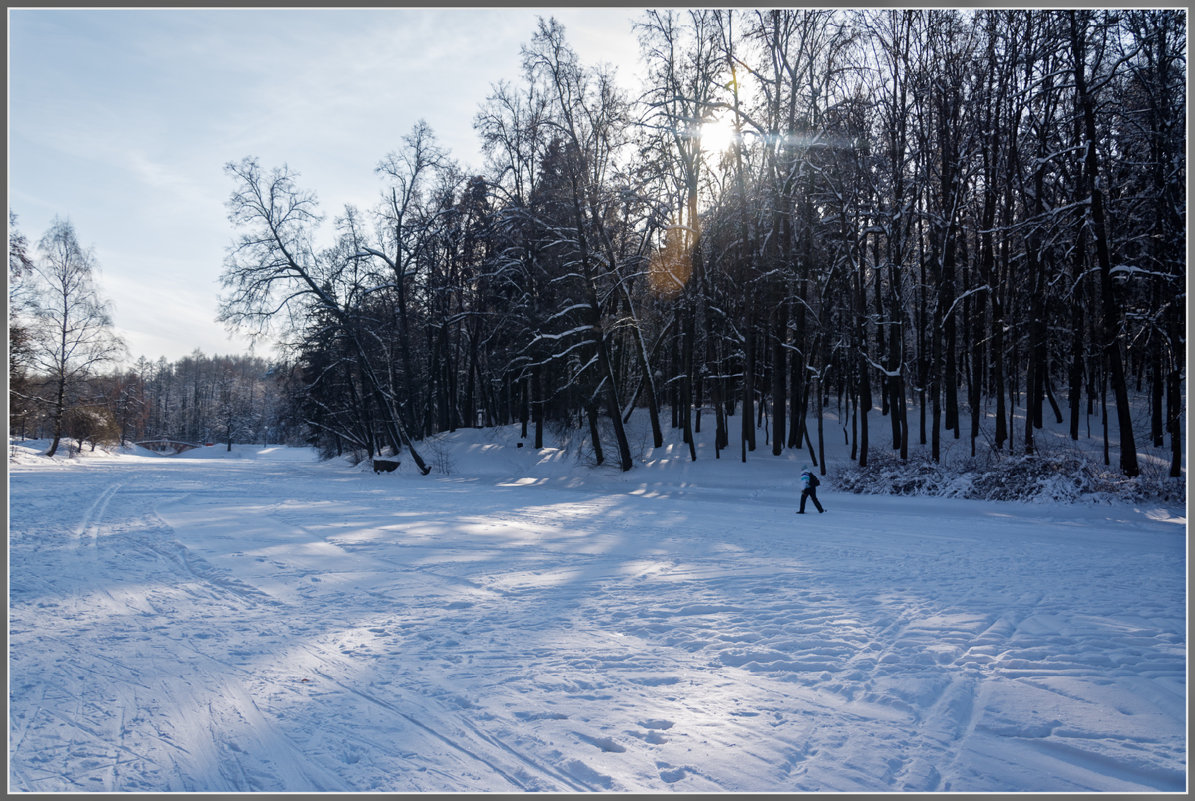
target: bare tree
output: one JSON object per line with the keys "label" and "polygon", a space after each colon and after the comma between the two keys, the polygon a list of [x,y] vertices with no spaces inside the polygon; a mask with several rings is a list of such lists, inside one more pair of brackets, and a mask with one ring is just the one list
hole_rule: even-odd
{"label": "bare tree", "polygon": [[702,146],[702,127],[711,121],[720,83],[717,78],[724,66],[717,43],[713,12],[707,9],[691,10],[684,14],[670,10],[649,10],[637,25],[642,53],[649,66],[651,85],[645,98],[648,111],[641,125],[651,133],[649,139],[660,160],[660,172],[675,218],[665,235],[665,244],[653,263],[651,289],[663,299],[675,299],[671,329],[680,340],[679,374],[674,393],[674,419],[678,412],[691,459],[696,459],[692,412],[700,395],[698,343],[708,328],[708,288],[701,254],[699,198],[706,153]]}
{"label": "bare tree", "polygon": [[[624,472],[633,466],[621,412],[618,379],[611,354],[613,334],[606,312],[620,302],[621,284],[620,261],[613,244],[609,220],[619,201],[611,202],[610,183],[617,166],[617,150],[624,140],[628,121],[626,103],[608,71],[584,69],[565,40],[563,29],[556,20],[541,21],[531,44],[523,49],[524,69],[530,79],[542,81],[550,99],[551,123],[562,147],[561,168],[567,190],[561,199],[570,217],[569,230],[559,232],[568,239],[570,269],[578,287],[577,307],[580,323],[564,339],[580,338],[592,355],[581,369],[596,368],[593,393],[586,406],[594,405],[599,394],[604,397],[619,453],[620,465]],[[647,356],[641,341],[639,352]],[[637,332],[637,325],[631,320],[631,328]]]}
{"label": "bare tree", "polygon": [[543,448],[543,407],[540,376],[546,357],[536,342],[536,333],[545,315],[553,311],[548,300],[548,288],[543,271],[545,243],[540,224],[540,212],[546,193],[543,189],[551,177],[543,167],[549,145],[546,135],[548,99],[535,82],[527,82],[518,89],[504,82],[496,85],[475,118],[474,127],[479,132],[493,177],[487,182],[496,204],[491,223],[492,245],[496,251],[487,280],[495,289],[496,298],[506,300],[504,312],[496,318],[495,334],[508,340],[505,371],[518,390],[523,439],[528,436],[528,423],[535,419],[535,448]]}
{"label": "bare tree", "polygon": [[[370,395],[383,414],[382,424],[392,448],[398,453],[405,445],[425,476],[430,471],[411,442],[398,410],[397,400],[371,360],[360,318],[356,318],[351,300],[362,290],[355,271],[356,259],[335,258],[335,253],[317,255],[313,243],[314,229],[320,218],[315,196],[298,188],[290,170],[284,166],[265,174],[255,159],[247,158],[238,164],[228,164],[226,170],[238,183],[228,203],[231,220],[241,231],[228,255],[222,283],[232,292],[221,301],[221,320],[254,331],[263,331],[275,316],[285,312],[300,319],[317,310],[330,316],[350,343]],[[358,238],[353,230],[347,235]]]}
{"label": "bare tree", "polygon": [[93,253],[80,245],[73,224],[56,217],[39,243],[39,258],[32,263],[36,279],[30,335],[30,362],[34,370],[48,379],[48,391],[42,400],[48,406],[52,422],[52,440],[47,456],[55,455],[60,443],[68,410],[83,400],[81,396],[87,380],[100,366],[118,359],[125,351],[125,344],[113,331],[107,302],[101,297],[95,282],[95,273],[98,267]]}
{"label": "bare tree", "polygon": [[363,247],[362,252],[384,264],[394,301],[404,391],[406,400],[404,420],[409,430],[417,427],[416,409],[420,408],[418,380],[412,349],[412,310],[419,267],[434,236],[435,227],[430,217],[435,213],[429,207],[429,187],[436,175],[449,167],[447,156],[437,143],[434,133],[425,121],[419,120],[403,138],[403,148],[388,154],[375,170],[387,183],[382,200],[375,213],[379,234],[378,245]]}
{"label": "bare tree", "polygon": [[1088,72],[1088,61],[1094,48],[1091,40],[1099,34],[1098,25],[1091,22],[1091,12],[1070,11],[1068,15],[1070,26],[1070,40],[1077,109],[1083,124],[1084,178],[1089,195],[1089,212],[1099,271],[1103,348],[1116,401],[1120,438],[1120,467],[1125,476],[1139,475],[1139,468],[1122,354],[1118,335],[1121,315],[1114,293],[1109,238],[1109,228],[1105,213],[1105,193],[1101,184],[1101,167],[1097,149],[1095,110],[1098,100]]}

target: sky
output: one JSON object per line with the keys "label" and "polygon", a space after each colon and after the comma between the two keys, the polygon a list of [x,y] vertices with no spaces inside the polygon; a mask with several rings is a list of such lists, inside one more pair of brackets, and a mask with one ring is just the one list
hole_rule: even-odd
{"label": "sky", "polygon": [[[300,187],[314,191],[329,219],[350,203],[368,209],[382,188],[374,168],[422,118],[459,163],[480,170],[483,162],[472,118],[496,82],[520,78],[520,47],[531,39],[538,17],[556,16],[584,64],[612,63],[624,77],[638,69],[638,45],[631,25],[639,9],[540,8],[451,9],[8,9],[8,199],[19,230],[34,247],[56,216],[71,221],[82,244],[94,249],[102,294],[112,303],[115,329],[128,343],[130,359],[176,360],[198,349],[207,355],[249,353],[252,343],[216,321],[224,257],[234,235],[225,205],[233,185],[223,165],[254,155],[266,169],[285,164],[300,174]],[[268,344],[252,352],[269,357]]]}

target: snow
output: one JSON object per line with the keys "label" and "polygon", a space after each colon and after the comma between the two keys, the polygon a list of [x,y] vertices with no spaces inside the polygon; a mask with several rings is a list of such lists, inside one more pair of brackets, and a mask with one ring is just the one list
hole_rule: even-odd
{"label": "snow", "polygon": [[1184,509],[1149,503],[1037,504],[836,492],[833,468],[818,490],[827,514],[795,515],[802,454],[774,457],[764,445],[741,464],[737,442],[714,460],[707,428],[696,463],[674,431],[660,450],[638,440],[636,468],[593,467],[572,438],[553,434],[550,448],[517,447],[517,430],[462,431],[422,444],[433,474],[421,477],[407,456],[393,475],[293,448],[219,445],[165,458],[137,449],[46,460],[32,443],[10,444],[10,789],[17,792],[522,792],[1090,792],[1182,792],[1186,786],[1186,521]]}

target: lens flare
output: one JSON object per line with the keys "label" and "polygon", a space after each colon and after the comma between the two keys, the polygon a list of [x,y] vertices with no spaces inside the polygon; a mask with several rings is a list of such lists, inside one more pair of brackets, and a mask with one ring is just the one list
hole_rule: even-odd
{"label": "lens flare", "polygon": [[650,289],[658,297],[665,299],[675,298],[683,291],[692,273],[692,255],[690,241],[691,230],[681,226],[671,226],[666,230],[664,244],[650,258],[648,276]]}

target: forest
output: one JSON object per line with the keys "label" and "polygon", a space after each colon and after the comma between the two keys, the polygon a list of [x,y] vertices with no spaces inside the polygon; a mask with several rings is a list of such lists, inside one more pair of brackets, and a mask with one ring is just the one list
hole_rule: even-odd
{"label": "forest", "polygon": [[[728,450],[733,419],[741,428],[734,459],[758,450],[805,449],[822,471],[823,414],[832,413],[859,467],[882,447],[904,461],[917,443],[937,461],[947,439],[969,439],[970,453],[1034,454],[1044,421],[1068,425],[1070,438],[1102,437],[1105,461],[1127,476],[1139,475],[1138,438],[1170,451],[1170,476],[1182,476],[1185,389],[1185,177],[1186,13],[1181,10],[698,10],[643,11],[634,22],[642,57],[641,84],[628,90],[611,64],[582,64],[557,21],[543,17],[523,48],[521,78],[496,82],[474,117],[486,161],[480,170],[456,162],[422,121],[377,163],[377,205],[323,211],[297,171],[249,156],[228,163],[230,235],[219,314],[227,324],[281,341],[277,360],[203,356],[88,376],[34,357],[38,325],[10,314],[10,429],[97,425],[95,408],[121,439],[268,440],[316,444],[324,454],[407,454],[426,474],[420,443],[441,431],[515,424],[541,448],[546,424],[587,431],[597,461],[632,468],[631,415],[645,416],[657,448],[670,425],[692,446],[704,423]],[[51,251],[15,248],[10,224],[10,274],[35,272]]]}

